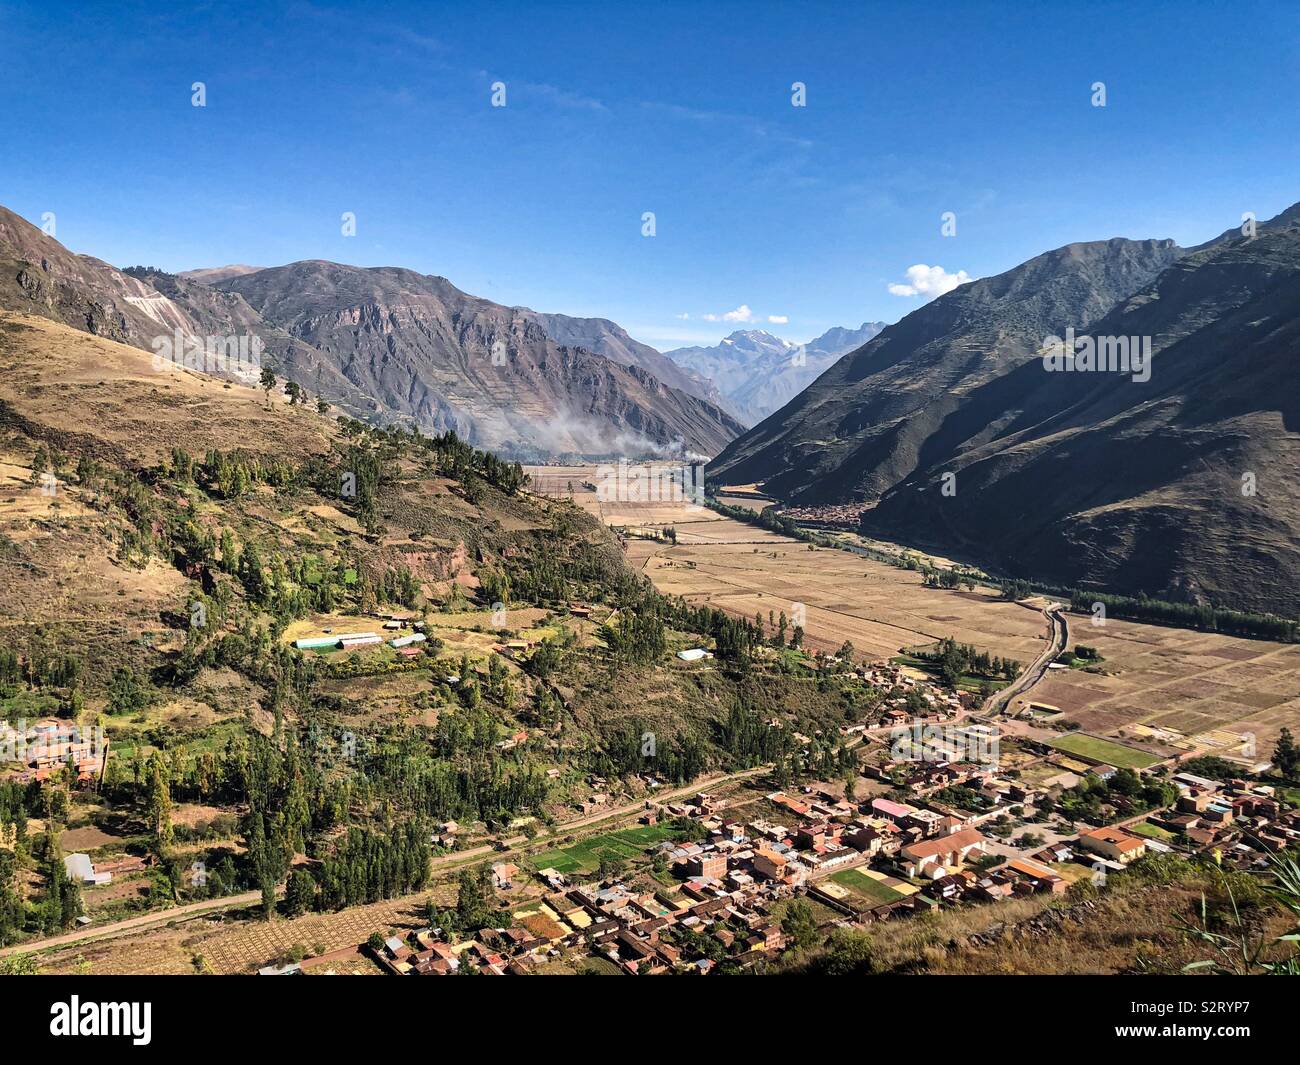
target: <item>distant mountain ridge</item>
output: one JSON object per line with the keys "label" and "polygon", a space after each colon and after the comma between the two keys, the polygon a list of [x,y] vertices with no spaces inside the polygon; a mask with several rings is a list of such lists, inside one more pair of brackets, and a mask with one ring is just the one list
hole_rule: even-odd
{"label": "distant mountain ridge", "polygon": [[[533,311],[502,306],[464,293],[445,279],[398,268],[361,268],[312,260],[275,268],[223,267],[174,275],[144,267],[121,270],[93,258],[75,254],[15,214],[0,207],[0,308],[39,314],[94,334],[148,349],[177,332],[189,337],[252,335],[264,343],[265,359],[277,372],[357,418],[419,425],[427,431],[452,429],[477,446],[524,458],[678,455],[713,456],[744,429],[732,416],[696,393],[708,390],[613,324],[602,320],[566,320],[602,323],[606,354],[554,340]],[[659,362],[692,391],[672,387],[646,368]],[[546,316],[558,332],[565,316]]]}
{"label": "distant mountain ridge", "polygon": [[[715,484],[758,482],[779,499],[809,503],[859,500],[873,504],[862,517],[866,533],[968,558],[997,572],[1056,584],[1300,616],[1300,375],[1294,354],[1300,346],[1300,204],[1259,227],[1253,240],[1234,228],[1191,251],[1168,241],[1101,241],[1058,248],[995,277],[974,281],[922,307],[840,362],[795,400],[730,445],[708,471]],[[1088,336],[1148,338],[1153,352],[1148,381],[1128,372],[1046,372],[1047,339],[1070,328]]]}
{"label": "distant mountain ridge", "polygon": [[714,383],[731,409],[748,425],[753,425],[787,403],[845,354],[867,342],[885,328],[885,323],[867,322],[855,329],[835,327],[805,345],[798,345],[761,329],[735,331],[717,345],[680,348],[665,353],[666,357],[693,373]]}
{"label": "distant mountain ridge", "polygon": [[227,266],[180,271],[176,276],[191,281],[207,284],[213,284],[219,281],[256,272],[266,268],[239,264],[231,264]]}
{"label": "distant mountain ridge", "polygon": [[731,412],[714,382],[678,364],[654,348],[632,338],[622,327],[605,318],[578,318],[562,314],[537,312],[521,306],[514,309],[536,320],[552,339],[561,345],[582,347],[625,366],[636,366],[650,373],[665,384]]}

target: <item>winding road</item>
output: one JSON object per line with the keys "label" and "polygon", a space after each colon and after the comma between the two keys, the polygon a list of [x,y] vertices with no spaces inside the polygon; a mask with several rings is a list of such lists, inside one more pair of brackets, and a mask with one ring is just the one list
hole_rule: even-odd
{"label": "winding road", "polygon": [[990,697],[983,710],[983,716],[990,719],[996,716],[1009,706],[1012,699],[1027,692],[1040,682],[1046,674],[1050,665],[1068,645],[1068,622],[1064,614],[1064,606],[1059,603],[1051,603],[1040,609],[1051,625],[1051,635],[1048,646],[1032,665],[1010,684]]}

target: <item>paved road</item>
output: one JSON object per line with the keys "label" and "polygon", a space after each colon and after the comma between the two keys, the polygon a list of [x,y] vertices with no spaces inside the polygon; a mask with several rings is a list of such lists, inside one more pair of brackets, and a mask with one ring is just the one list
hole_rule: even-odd
{"label": "paved road", "polygon": [[[668,791],[661,791],[636,801],[615,807],[560,825],[555,837],[529,839],[523,834],[506,840],[505,850],[488,844],[435,857],[431,863],[434,874],[453,870],[486,857],[504,858],[522,852],[531,846],[554,845],[559,838],[580,830],[622,820],[643,810],[647,797],[664,804],[726,782],[754,777],[768,770],[768,765],[730,774],[716,774]],[[44,939],[29,941],[0,950],[0,956],[39,953],[77,944],[116,937],[181,920],[261,904],[261,891],[251,891],[235,895],[183,905],[130,918],[109,924],[81,929]],[[427,894],[427,889],[412,896]]]}

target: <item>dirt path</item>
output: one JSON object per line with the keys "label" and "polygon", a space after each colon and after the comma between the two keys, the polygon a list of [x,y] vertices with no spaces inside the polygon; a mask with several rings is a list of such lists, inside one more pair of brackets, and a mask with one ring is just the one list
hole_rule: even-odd
{"label": "dirt path", "polygon": [[1026,693],[1041,681],[1046,674],[1050,665],[1068,644],[1068,623],[1064,615],[1062,604],[1050,603],[1041,610],[1051,626],[1051,635],[1047,647],[1034,663],[1013,682],[990,697],[983,712],[985,717],[992,718],[1006,708],[1015,697]]}
{"label": "dirt path", "polygon": [[187,904],[154,913],[145,914],[106,925],[78,930],[52,937],[19,944],[0,950],[0,957],[11,955],[42,952],[97,939],[115,937],[157,925],[259,903],[261,899],[261,891],[250,891],[237,895]]}
{"label": "dirt path", "polygon": [[[72,945],[113,938],[191,918],[261,904],[261,891],[248,891],[240,894],[178,906],[104,925],[77,930],[47,938],[14,945],[0,951],[0,956],[42,953]],[[657,802],[669,802],[727,782],[750,778],[767,771],[767,765],[730,774],[715,774],[682,786],[557,826],[557,835],[567,835],[576,830],[604,827],[606,823],[620,821],[643,810],[648,797]],[[518,836],[505,840],[505,849],[487,844],[433,858],[431,862],[433,877],[490,856],[504,859],[513,855],[518,857],[532,847],[547,846],[553,840]],[[429,894],[427,888],[410,896],[414,898]]]}

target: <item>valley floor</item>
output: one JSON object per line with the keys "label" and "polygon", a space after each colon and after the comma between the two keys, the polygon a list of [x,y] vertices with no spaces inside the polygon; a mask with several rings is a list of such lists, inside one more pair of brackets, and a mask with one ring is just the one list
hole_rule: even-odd
{"label": "valley floor", "polygon": [[[607,502],[582,484],[595,478],[595,467],[531,467],[537,490],[561,496],[572,482],[574,501],[610,526],[631,528],[624,547],[628,558],[662,592],[709,604],[742,617],[803,611],[806,646],[830,653],[848,639],[859,654],[881,661],[946,637],[1028,664],[1040,655],[1050,634],[1037,600],[1013,603],[982,587],[972,591],[925,588],[919,573],[839,550],[815,547],[683,502]],[[1085,732],[1117,739],[1162,756],[1207,753],[1249,761],[1265,760],[1283,726],[1300,726],[1300,646],[1109,619],[1099,627],[1090,618],[1070,615],[1070,643],[1097,647],[1103,663],[1094,670],[1054,669],[1024,697],[1011,700],[1010,715],[1022,713],[1030,700],[1061,710],[1057,723],[1074,722]],[[676,544],[649,537],[669,528],[675,530]]]}

